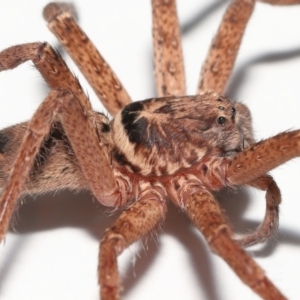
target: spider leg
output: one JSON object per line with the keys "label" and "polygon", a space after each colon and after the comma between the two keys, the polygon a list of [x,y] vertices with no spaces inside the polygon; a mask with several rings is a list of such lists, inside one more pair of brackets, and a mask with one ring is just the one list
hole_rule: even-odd
{"label": "spider leg", "polygon": [[208,91],[213,91],[220,94],[224,93],[227,83],[233,67],[244,32],[245,28],[254,8],[256,0],[233,0],[227,9],[224,15],[217,33],[212,42],[207,57],[202,67],[198,85],[197,94]]}
{"label": "spider leg", "polygon": [[152,0],[153,31],[154,62],[155,68],[156,89],[159,97],[166,96],[181,96],[186,94],[183,58],[180,31],[176,9],[176,4],[174,0],[167,1],[161,0]]}
{"label": "spider leg", "polygon": [[235,238],[236,242],[243,247],[248,247],[265,241],[275,233],[278,226],[279,220],[279,205],[281,202],[281,196],[280,191],[276,183],[270,175],[265,175],[245,184],[265,191],[266,191],[266,211],[265,216],[263,221],[257,229],[253,232],[249,234],[245,235],[241,237]]}
{"label": "spider leg", "polygon": [[145,190],[142,196],[139,197],[137,201],[130,206],[123,212],[111,228],[106,230],[100,244],[99,267],[99,281],[101,297],[102,300],[115,299],[120,299],[121,284],[117,266],[117,256],[121,254],[123,250],[146,234],[156,226],[164,218],[166,211],[166,205],[164,199],[154,190]]}
{"label": "spider leg", "polygon": [[225,171],[226,173],[226,179],[229,185],[240,185],[247,184],[251,181],[265,174],[271,170],[300,155],[300,130],[295,130],[297,131],[284,132],[250,146],[235,156],[228,164]]}
{"label": "spider leg", "polygon": [[101,138],[97,133],[90,119],[83,113],[82,109],[73,94],[65,90],[52,90],[49,95],[40,106],[29,123],[19,151],[6,186],[1,196],[0,203],[0,239],[3,238],[7,230],[11,216],[25,182],[32,167],[35,158],[54,121],[59,120],[61,123],[75,153],[82,171],[94,196],[103,204],[107,206],[120,205],[121,196],[123,184],[115,179],[108,157],[107,150],[103,147]]}
{"label": "spider leg", "polygon": [[185,206],[186,213],[196,226],[203,234],[207,241],[210,247],[217,255],[221,256],[234,271],[241,280],[264,299],[286,299],[267,277],[265,275],[263,270],[259,266],[233,239],[233,234],[217,202],[211,194],[206,191],[197,192],[188,197]]}
{"label": "spider leg", "polygon": [[245,184],[251,186],[267,191],[266,197],[267,201],[266,206],[266,214],[263,222],[259,228],[253,233],[239,240],[239,243],[245,246],[251,245],[263,241],[271,235],[276,229],[278,222],[279,205],[281,201],[280,191],[272,178],[264,174],[293,158],[300,156],[299,142],[300,136],[300,132],[298,129],[297,131],[285,132],[273,137],[260,142],[249,147],[235,156],[228,164],[226,170],[226,179],[229,185],[241,185]]}
{"label": "spider leg", "polygon": [[49,3],[44,9],[44,17],[48,23],[48,26],[78,66],[83,74],[94,90],[96,94],[102,102],[108,111],[112,116],[116,115],[123,107],[131,102],[131,99],[117,77],[93,44],[79,26],[76,22],[72,15],[75,9],[71,4],[61,3]]}
{"label": "spider leg", "polygon": [[[0,203],[0,240],[2,240],[6,234],[11,216],[16,204],[16,201],[21,193],[21,190],[25,182],[35,157],[45,136],[50,131],[50,127],[55,112],[53,99],[57,96],[55,93],[51,93],[41,105],[36,114],[38,113],[38,117],[33,117],[27,130],[12,170],[7,184],[1,196]],[[46,105],[51,112],[45,110]],[[44,126],[41,126],[44,121]]]}
{"label": "spider leg", "polygon": [[[225,92],[225,89],[234,65],[246,26],[254,8],[256,0],[232,0],[224,15],[217,33],[213,40],[205,61],[202,67],[197,90],[197,94],[208,91],[213,91],[221,94]],[[260,0],[258,1],[276,5],[288,5],[299,4],[300,0]]]}
{"label": "spider leg", "polygon": [[[213,41],[206,60],[202,68],[198,89],[198,93],[210,90],[220,93],[224,92],[226,85],[234,64],[245,28],[254,8],[255,1],[234,0],[228,8],[224,16],[216,36]],[[239,244],[245,247],[264,241],[274,233],[278,224],[279,205],[281,201],[280,192],[274,180],[266,180],[270,176],[264,175],[262,180],[258,179],[247,184],[266,191],[266,214],[263,222],[256,231],[237,240]],[[264,0],[260,1],[272,4],[280,5],[299,4],[299,0]]]}
{"label": "spider leg", "polygon": [[92,107],[87,97],[83,91],[78,80],[71,72],[62,58],[59,53],[54,50],[48,43],[30,43],[26,44],[18,45],[7,48],[0,53],[0,71],[16,68],[20,64],[30,60],[32,61],[51,89],[63,88],[71,91],[79,102],[84,112],[91,111]]}

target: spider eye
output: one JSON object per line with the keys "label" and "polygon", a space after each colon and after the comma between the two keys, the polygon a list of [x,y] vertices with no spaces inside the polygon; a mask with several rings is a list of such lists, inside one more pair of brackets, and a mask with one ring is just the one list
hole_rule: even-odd
{"label": "spider eye", "polygon": [[236,112],[236,110],[233,106],[231,109],[232,114],[235,114]]}
{"label": "spider eye", "polygon": [[222,125],[225,124],[226,120],[226,118],[224,117],[218,117],[217,122]]}

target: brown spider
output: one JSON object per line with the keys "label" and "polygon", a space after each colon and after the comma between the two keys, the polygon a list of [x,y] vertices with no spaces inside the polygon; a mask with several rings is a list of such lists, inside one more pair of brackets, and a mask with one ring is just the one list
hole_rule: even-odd
{"label": "brown spider", "polygon": [[[161,219],[161,212],[165,210],[163,202],[162,195],[166,196],[163,188],[167,187],[168,196],[189,213],[189,209],[193,203],[191,194],[194,193],[200,197],[207,194],[202,188],[219,189],[218,182],[214,181],[207,181],[207,177],[211,170],[215,170],[211,166],[213,162],[208,156],[215,155],[217,162],[216,170],[220,163],[225,164],[236,155],[235,161],[253,151],[247,150],[240,154],[236,154],[243,150],[247,145],[252,143],[252,136],[248,128],[243,129],[243,136],[238,135],[234,130],[233,124],[241,125],[244,121],[247,128],[251,126],[248,123],[247,111],[244,106],[236,104],[227,103],[226,99],[213,93],[208,93],[198,98],[192,98],[182,97],[184,101],[184,107],[178,99],[157,100],[145,102],[144,104],[133,104],[125,109],[119,119],[123,125],[116,127],[119,129],[114,131],[119,140],[119,147],[116,147],[107,136],[109,131],[106,118],[100,115],[89,112],[90,107],[86,108],[87,102],[81,102],[81,110],[70,115],[70,119],[72,115],[77,115],[76,124],[79,119],[82,109],[89,118],[82,118],[83,125],[86,119],[92,120],[91,128],[88,127],[84,129],[84,134],[77,136],[79,141],[84,135],[85,138],[93,134],[93,128],[96,128],[98,135],[102,142],[104,149],[107,147],[112,155],[111,161],[108,160],[108,165],[112,163],[122,165],[118,172],[122,173],[120,176],[121,183],[125,182],[126,189],[123,193],[126,197],[120,198],[122,202],[126,202],[129,194],[130,200],[135,197],[139,198],[140,189],[145,192],[140,197],[147,197],[132,205],[136,206],[140,204],[153,206],[149,213],[153,214],[157,213]],[[101,197],[98,196],[99,201],[105,201],[103,194],[102,186],[95,184],[94,188],[87,185],[92,184],[98,172],[97,171],[91,172],[87,184],[83,176],[79,174],[79,167],[75,162],[75,155],[79,157],[79,165],[80,163],[80,145],[90,142],[85,141],[79,145],[79,151],[76,147],[77,143],[72,140],[72,134],[78,134],[78,131],[68,130],[68,124],[62,124],[70,141],[63,135],[61,126],[55,118],[55,124],[49,137],[48,130],[41,126],[37,126],[36,130],[42,130],[44,135],[40,137],[41,142],[46,138],[40,152],[35,160],[33,156],[24,154],[20,158],[21,162],[20,167],[24,169],[24,161],[27,161],[26,157],[32,158],[34,167],[28,166],[28,171],[31,171],[30,176],[30,180],[26,185],[26,189],[24,193],[32,193],[58,189],[62,186],[72,188],[84,188],[91,189],[96,197],[99,192]],[[264,173],[276,165],[283,162],[278,158],[281,156],[282,147],[285,147],[283,141],[277,140],[279,146],[279,153],[276,157],[277,162],[273,165],[274,159],[270,161],[268,167],[264,166],[268,161],[268,157],[264,158],[262,165],[254,159],[252,163],[245,166],[246,172],[244,179],[239,171],[237,179],[232,174],[229,167],[226,180],[235,185],[242,183],[247,183],[263,189],[269,188],[269,193],[273,194],[273,198],[278,201],[279,197],[274,195],[276,192],[276,186],[270,177],[266,177]],[[25,130],[20,124],[15,131],[10,128],[2,131],[3,154],[4,158],[2,169],[2,183],[7,180],[7,175],[11,166],[10,162],[14,160],[18,147],[15,147],[21,142],[20,137]],[[277,226],[269,226],[272,222],[266,221],[267,227],[260,238],[257,234],[246,237],[248,242],[240,242],[243,244],[249,244],[259,241],[270,234],[271,228]],[[163,83],[163,78],[157,83],[160,96],[169,91],[171,94],[176,93],[174,88],[169,86],[170,81]],[[48,77],[46,80],[56,88],[70,87],[69,82],[63,87],[63,81]],[[17,59],[11,55],[16,55],[16,52],[11,50],[0,55],[0,64],[7,65],[7,52],[10,58]],[[163,133],[169,128],[162,125],[163,120],[173,128],[167,132],[171,134],[177,133],[175,137],[166,144],[167,135]],[[153,144],[156,147],[161,146],[160,155],[165,155],[163,161],[157,160],[157,156],[152,154]],[[136,147],[132,151],[124,150],[126,143],[124,135],[128,136],[131,143],[127,144],[129,148],[134,144],[138,143],[143,147]],[[134,182],[140,181],[138,186],[136,184],[137,194],[133,194],[130,190],[133,185],[127,184],[127,178]],[[212,90],[220,93],[224,90],[225,83],[223,83],[221,90],[217,90],[217,85],[211,86],[209,82],[205,90]],[[2,237],[5,232],[10,217],[2,217]],[[180,72],[174,72],[173,64],[168,64],[167,70],[162,70],[169,72],[175,76],[180,74]],[[212,238],[215,244],[225,238],[227,229],[224,234],[217,234],[217,238]],[[71,96],[64,90],[59,89],[57,92],[62,98],[67,98]],[[106,173],[102,172],[98,181],[102,182],[109,177],[110,172]],[[195,210],[193,214],[203,216],[198,221],[204,221],[204,210]],[[177,151],[171,152],[175,149],[176,150],[180,141],[183,141],[180,150],[181,156],[176,158]],[[92,148],[89,146],[81,157],[83,161],[89,158],[87,154]],[[102,265],[106,267],[109,260],[109,253],[103,257]],[[202,116],[201,112],[197,112],[198,109],[202,109],[201,105],[205,105],[207,112]],[[55,56],[50,68],[55,71],[55,67],[58,57]],[[198,135],[198,131],[193,131],[196,126],[200,126],[200,131],[204,132],[199,139]],[[275,220],[277,209],[275,204],[274,210],[268,210],[275,214],[268,217]],[[192,106],[191,110],[187,104],[192,101],[198,101],[198,106]],[[38,53],[44,45],[33,45],[32,50],[37,49]],[[155,160],[155,169],[152,168],[153,161],[149,162],[140,159],[146,157],[150,160]],[[17,188],[14,186],[12,190],[15,195],[15,199],[18,199]],[[21,172],[18,171],[17,186],[20,185]],[[71,168],[74,173],[67,175],[66,168]],[[80,168],[99,162],[93,160],[92,164],[81,164]],[[46,120],[38,115],[37,122],[43,122]],[[254,168],[257,173],[253,171],[247,173],[247,167]],[[145,174],[148,179],[150,177],[150,188],[146,179],[142,179]],[[222,241],[219,251],[226,250]],[[76,96],[79,101],[85,97],[81,94]],[[244,260],[238,268],[239,270],[246,265]],[[255,282],[257,287],[262,282],[256,278]],[[125,134],[119,136],[123,126],[125,129]],[[129,153],[137,152],[135,157],[129,157]],[[89,177],[90,168],[87,168],[85,176]],[[132,225],[128,223],[121,223],[125,228]],[[51,76],[50,72],[44,72],[44,77]],[[223,232],[225,227],[221,226],[217,232]],[[237,255],[235,252],[233,264],[237,262]],[[216,114],[211,103],[218,103],[215,108]],[[184,126],[181,125],[180,120],[184,117]],[[179,122],[173,122],[174,114]],[[187,172],[190,163],[192,173]],[[204,160],[199,158],[205,151]],[[131,171],[142,176],[131,175]],[[141,226],[143,234],[146,225]],[[71,107],[78,102],[70,102]],[[106,164],[105,158],[100,167]],[[113,126],[116,126],[118,119],[117,117]],[[188,201],[191,201],[190,207],[186,205]],[[125,176],[122,168],[127,169]],[[197,226],[203,226],[194,220]],[[71,90],[75,95],[78,90]],[[168,117],[171,117],[170,122],[166,122]],[[94,159],[94,153],[92,153],[90,158]],[[185,164],[183,169],[179,162]],[[49,101],[45,101],[43,105],[47,105]],[[184,110],[188,110],[188,113],[184,115]],[[146,230],[151,229],[155,222]],[[195,119],[196,117],[198,123],[193,123]],[[231,128],[226,128],[230,122]],[[95,146],[95,151],[101,151]],[[289,155],[282,160],[288,160]],[[22,58],[25,51],[21,51]],[[109,104],[107,108],[113,110]],[[198,120],[198,116],[205,118]],[[176,174],[169,178],[171,173]],[[211,238],[211,233],[208,233],[208,237]],[[100,152],[99,159],[103,157]],[[144,139],[147,134],[149,139]],[[71,156],[73,161],[68,161]],[[160,205],[163,210],[158,210]],[[130,209],[125,214],[130,214]],[[149,116],[149,110],[153,111]],[[157,114],[160,118],[154,118]],[[139,220],[135,216],[134,221]],[[129,233],[135,233],[132,229]],[[104,243],[104,249],[108,246]],[[226,257],[228,252],[223,253]],[[33,137],[39,135],[34,133]],[[198,181],[201,176],[201,183]],[[172,54],[172,58],[177,57]],[[54,95],[55,91],[49,95]],[[223,115],[224,111],[228,115]],[[72,143],[72,148],[68,144]],[[13,146],[9,151],[9,146]],[[26,151],[31,148],[26,147]],[[170,164],[166,166],[166,161]],[[12,179],[17,177],[12,175]],[[108,183],[113,182],[113,178]],[[103,203],[111,205],[113,203]],[[234,243],[231,247],[236,247]],[[139,127],[135,126],[138,122]],[[114,194],[111,198],[115,199]],[[53,105],[51,101],[49,106]],[[95,135],[95,141],[98,137]],[[210,145],[211,140],[214,143]],[[26,177],[24,172],[24,181]],[[57,75],[58,71],[53,74]],[[185,92],[181,91],[180,95]],[[87,134],[90,129],[91,133]],[[138,156],[141,151],[142,155]],[[11,213],[12,209],[7,212]],[[214,102],[210,101],[214,98]],[[66,123],[70,120],[66,119]],[[205,141],[203,145],[203,137]],[[221,182],[224,183],[222,177]],[[111,201],[110,197],[107,201]],[[250,243],[249,240],[254,239]],[[110,291],[109,287],[106,291]],[[242,1],[239,1],[241,6]],[[19,58],[17,62],[20,63]],[[179,69],[175,67],[176,71]]]}

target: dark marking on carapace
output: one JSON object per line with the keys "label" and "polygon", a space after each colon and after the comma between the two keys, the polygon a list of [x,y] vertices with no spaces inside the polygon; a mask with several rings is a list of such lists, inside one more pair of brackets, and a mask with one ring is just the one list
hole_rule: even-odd
{"label": "dark marking on carapace", "polygon": [[169,103],[166,104],[159,108],[155,110],[154,109],[154,113],[163,114],[169,114],[173,113],[174,109],[173,109],[171,104]]}
{"label": "dark marking on carapace", "polygon": [[126,106],[125,107],[122,112],[122,117],[124,113],[125,114],[132,112],[135,112],[142,111],[144,107],[143,103],[141,102],[133,102],[128,105]]}
{"label": "dark marking on carapace", "polygon": [[148,120],[144,117],[139,117],[139,113],[137,112],[133,112],[129,111],[128,113],[124,113],[124,110],[122,113],[122,124],[123,124],[129,140],[130,142],[135,144],[138,146],[143,146],[149,148],[151,147],[151,142],[149,141],[147,131],[149,124]]}
{"label": "dark marking on carapace", "polygon": [[143,110],[143,104],[140,102],[133,102],[125,107],[122,112],[121,115],[121,120],[130,142],[135,143],[140,143],[143,141],[143,137],[142,137],[145,133],[146,128],[148,124],[148,121],[144,118],[142,118],[138,119],[139,115],[139,112]]}
{"label": "dark marking on carapace", "polygon": [[65,167],[61,170],[61,174],[62,173],[66,172],[69,168],[70,167]]}
{"label": "dark marking on carapace", "polygon": [[126,157],[125,156],[125,155],[116,150],[114,150],[113,153],[114,157],[118,163],[122,166],[126,165],[127,161]]}
{"label": "dark marking on carapace", "polygon": [[160,166],[159,169],[161,175],[168,175],[167,167],[165,166]]}
{"label": "dark marking on carapace", "polygon": [[141,171],[141,168],[135,165],[134,165],[128,161],[127,157],[120,151],[118,149],[114,149],[113,152],[112,152],[115,159],[121,166],[128,166],[132,171],[137,173]]}
{"label": "dark marking on carapace", "polygon": [[190,156],[186,158],[187,164],[188,162],[191,166],[197,162],[199,158],[197,153],[193,148],[190,153]]}

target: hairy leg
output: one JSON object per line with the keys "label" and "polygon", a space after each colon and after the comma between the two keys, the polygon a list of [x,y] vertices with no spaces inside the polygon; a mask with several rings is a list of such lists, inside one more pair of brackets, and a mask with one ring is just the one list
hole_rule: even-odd
{"label": "hairy leg", "polygon": [[254,8],[256,0],[233,0],[226,11],[217,33],[213,40],[207,56],[205,62],[202,67],[198,87],[197,94],[208,91],[213,91],[220,94],[224,93],[230,75],[232,71],[245,29],[245,28]]}
{"label": "hairy leg", "polygon": [[71,91],[79,102],[82,108],[85,113],[91,111],[92,107],[79,82],[75,76],[71,72],[59,53],[54,50],[48,43],[29,43],[27,44],[23,44],[10,47],[0,52],[0,71],[12,69],[25,62],[31,60],[37,69],[41,74],[51,89],[63,88],[63,89]]}
{"label": "hairy leg", "polygon": [[[199,94],[208,91],[213,91],[222,94],[224,93],[236,59],[244,32],[254,8],[256,0],[232,0],[224,16],[217,33],[213,40],[204,64],[202,67],[197,92]],[[260,0],[258,1],[276,5],[289,5],[300,4],[300,0]]]}
{"label": "hairy leg", "polygon": [[40,106],[29,123],[6,186],[1,196],[0,203],[0,240],[5,236],[11,216],[26,180],[32,167],[36,156],[40,149],[45,138],[49,133],[52,123],[57,120],[60,121],[73,149],[90,190],[101,203],[108,206],[117,206],[121,204],[122,199],[125,199],[125,194],[121,195],[121,191],[124,186],[116,180],[112,171],[107,152],[103,144],[104,142],[98,134],[96,129],[89,118],[84,114],[80,105],[72,93],[64,90],[52,90],[49,95]]}
{"label": "hairy leg", "polygon": [[79,26],[73,17],[75,7],[70,4],[62,3],[50,3],[45,8],[43,13],[45,18],[48,23],[49,28],[54,34],[78,66],[110,114],[113,116],[127,104],[131,103],[131,99],[115,74],[93,44]]}
{"label": "hairy leg", "polygon": [[151,190],[145,190],[138,200],[126,209],[111,228],[106,231],[101,241],[99,260],[99,282],[101,290],[101,300],[113,300],[120,299],[121,283],[117,266],[117,256],[121,254],[123,250],[148,233],[164,218],[166,211],[166,207],[165,200],[156,191],[149,189]]}
{"label": "hairy leg", "polygon": [[185,203],[185,209],[187,214],[196,226],[203,234],[207,241],[210,247],[217,255],[221,256],[234,271],[240,279],[254,291],[264,299],[274,300],[286,299],[267,277],[265,276],[264,272],[249,255],[244,252],[233,239],[233,233],[228,225],[226,220],[218,204],[211,194],[206,191],[199,191],[189,196]]}
{"label": "hairy leg", "polygon": [[300,156],[300,130],[295,130],[297,131],[284,132],[270,138],[257,143],[247,148],[243,151],[237,154],[229,163],[226,168],[226,179],[230,185],[240,185],[245,184],[263,175],[273,169],[296,157]]}
{"label": "hairy leg", "polygon": [[279,206],[281,202],[281,196],[280,191],[276,183],[271,176],[267,175],[258,178],[247,183],[247,185],[257,188],[261,190],[266,191],[266,211],[264,219],[260,226],[253,232],[249,234],[244,235],[241,237],[235,238],[236,242],[243,247],[248,247],[265,241],[273,235],[276,231],[278,226],[279,220]]}
{"label": "hairy leg", "polygon": [[154,56],[156,87],[157,93],[159,97],[166,96],[180,96],[185,95],[185,80],[183,58],[180,31],[176,9],[176,5],[175,0],[166,1],[162,0],[152,0],[153,35]]}
{"label": "hairy leg", "polygon": [[274,180],[269,178],[265,174],[271,170],[283,164],[289,160],[294,158],[300,156],[300,131],[284,132],[273,137],[262,141],[247,148],[242,152],[238,153],[229,163],[226,168],[226,179],[229,185],[236,185],[236,186],[244,184],[267,191],[266,197],[267,201],[266,206],[266,213],[265,218],[261,226],[254,233],[247,236],[240,243],[245,246],[261,242],[275,231],[278,224],[279,205],[281,201],[280,192]]}

